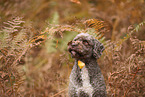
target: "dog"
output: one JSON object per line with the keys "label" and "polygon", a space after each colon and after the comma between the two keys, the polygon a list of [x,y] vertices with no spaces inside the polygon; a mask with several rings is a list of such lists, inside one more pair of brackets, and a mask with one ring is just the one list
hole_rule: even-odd
{"label": "dog", "polygon": [[[69,79],[70,79],[69,84],[69,94],[68,92],[69,97],[107,97],[106,87],[105,83],[104,78],[99,67],[97,63],[97,58],[98,60],[102,53],[105,49],[102,43],[101,43],[96,39],[92,36],[86,33],[79,33],[74,39],[68,43],[68,50],[71,54],[72,58],[75,58],[75,63],[71,72]],[[86,65],[81,69],[78,65],[78,61],[80,61]]]}

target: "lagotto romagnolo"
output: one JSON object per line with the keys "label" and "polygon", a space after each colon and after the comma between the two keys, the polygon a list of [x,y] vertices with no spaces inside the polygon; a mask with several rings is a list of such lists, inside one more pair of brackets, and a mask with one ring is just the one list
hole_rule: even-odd
{"label": "lagotto romagnolo", "polygon": [[[100,69],[97,63],[97,60],[101,55],[105,48],[104,47],[102,43],[101,43],[96,39],[92,36],[86,33],[80,33],[82,34],[78,34],[73,40],[68,43],[68,50],[71,54],[72,58],[75,58],[75,63],[72,70],[70,75],[69,88],[69,97],[107,97],[105,81]],[[85,64],[81,69],[79,66],[80,63],[81,61],[84,65]]]}

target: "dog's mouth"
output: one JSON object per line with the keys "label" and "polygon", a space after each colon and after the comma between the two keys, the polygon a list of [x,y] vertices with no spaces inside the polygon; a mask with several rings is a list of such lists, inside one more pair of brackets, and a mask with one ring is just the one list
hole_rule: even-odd
{"label": "dog's mouth", "polygon": [[77,48],[80,46],[73,45],[72,41],[71,40],[68,44],[68,51],[72,54],[70,55],[74,58],[77,58],[81,56],[80,52],[80,48]]}
{"label": "dog's mouth", "polygon": [[70,51],[70,53],[74,56],[76,56],[76,51]]}
{"label": "dog's mouth", "polygon": [[72,57],[76,58],[81,56],[81,55],[77,50],[73,49],[69,49],[70,54],[71,52]]}

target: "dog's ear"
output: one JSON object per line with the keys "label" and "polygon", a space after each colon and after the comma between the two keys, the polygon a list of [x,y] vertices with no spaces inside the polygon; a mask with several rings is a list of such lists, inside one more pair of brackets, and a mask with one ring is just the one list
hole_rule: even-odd
{"label": "dog's ear", "polygon": [[102,53],[105,49],[102,43],[101,43],[97,40],[95,38],[94,42],[93,55],[96,59],[100,59],[99,58],[102,54]]}

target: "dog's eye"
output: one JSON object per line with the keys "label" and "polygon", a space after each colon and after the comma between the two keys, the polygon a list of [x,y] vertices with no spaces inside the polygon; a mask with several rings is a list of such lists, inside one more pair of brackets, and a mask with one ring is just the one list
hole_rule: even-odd
{"label": "dog's eye", "polygon": [[83,44],[86,45],[88,45],[88,41],[84,40],[83,39]]}

